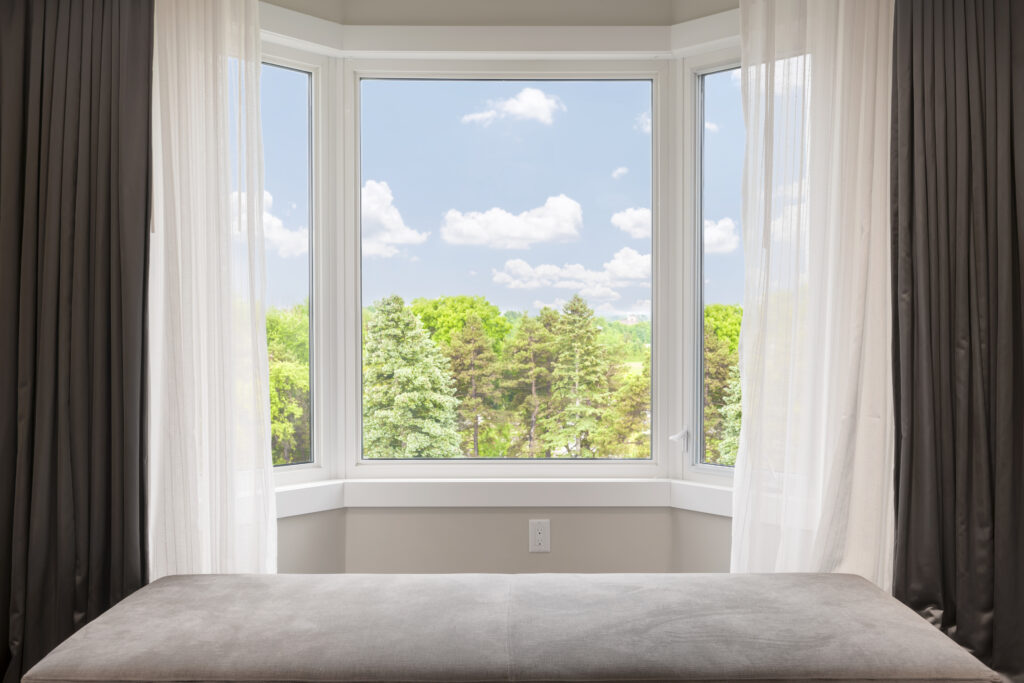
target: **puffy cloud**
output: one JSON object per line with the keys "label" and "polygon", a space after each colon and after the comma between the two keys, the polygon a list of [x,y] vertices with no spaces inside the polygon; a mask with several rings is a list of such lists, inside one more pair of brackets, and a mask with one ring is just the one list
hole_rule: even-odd
{"label": "puffy cloud", "polygon": [[652,120],[650,112],[642,112],[636,116],[634,124],[635,129],[647,134],[651,133],[652,127]]}
{"label": "puffy cloud", "polygon": [[727,217],[717,221],[707,220],[703,221],[704,247],[705,253],[728,253],[733,251],[739,246],[739,238],[734,221]]}
{"label": "puffy cloud", "polygon": [[560,310],[567,302],[567,300],[562,298],[555,298],[552,302],[548,303],[538,300],[533,301],[533,308],[539,310],[545,308],[550,308],[556,310]]}
{"label": "puffy cloud", "polygon": [[492,100],[488,102],[488,109],[481,111],[464,115],[461,119],[462,123],[474,123],[484,126],[488,126],[498,119],[507,117],[523,120],[534,120],[550,126],[553,122],[553,116],[556,111],[565,111],[567,107],[555,96],[546,94],[541,89],[526,87],[513,97],[501,100]]}
{"label": "puffy cloud", "polygon": [[647,208],[629,208],[616,213],[611,218],[611,223],[634,238],[649,238],[651,234],[651,227],[652,221],[651,210]]}
{"label": "puffy cloud", "polygon": [[630,286],[646,286],[650,284],[651,268],[651,254],[641,254],[626,246],[617,252],[610,261],[604,263],[602,270],[590,270],[580,264],[566,264],[561,266],[550,264],[533,266],[521,259],[507,260],[501,270],[493,270],[493,281],[512,289],[531,289],[545,287],[575,290],[586,298],[602,300],[613,300],[621,298],[616,288]]}
{"label": "puffy cloud", "polygon": [[651,316],[651,299],[638,299],[631,304],[606,302],[596,306],[595,311],[601,315],[610,316],[628,316],[632,315]]}
{"label": "puffy cloud", "polygon": [[715,123],[710,121],[706,121],[704,125],[705,130],[716,134],[719,130],[719,126]]}
{"label": "puffy cloud", "polygon": [[462,212],[455,209],[449,210],[445,215],[441,231],[442,238],[450,244],[482,246],[504,249],[524,249],[536,243],[570,240],[578,236],[582,227],[582,208],[578,202],[562,194],[555,197],[549,197],[542,206],[514,215],[503,209],[495,207],[483,212]]}
{"label": "puffy cloud", "polygon": [[617,180],[625,175],[629,172],[628,168],[624,166],[620,166],[615,169],[612,173],[611,178]]}
{"label": "puffy cloud", "polygon": [[[263,225],[264,243],[266,250],[275,253],[282,258],[289,258],[301,256],[308,253],[309,243],[309,233],[308,228],[289,229],[284,227],[282,220],[271,212],[273,205],[273,195],[265,190],[263,196]],[[247,214],[246,206],[246,193],[231,192],[230,199],[230,211],[232,226],[235,231],[239,231],[242,222]]]}
{"label": "puffy cloud", "polygon": [[362,255],[390,257],[398,253],[397,245],[412,245],[424,243],[430,233],[415,231],[405,224],[398,209],[394,205],[394,198],[388,183],[381,181],[368,180],[364,185],[361,192],[362,226]]}

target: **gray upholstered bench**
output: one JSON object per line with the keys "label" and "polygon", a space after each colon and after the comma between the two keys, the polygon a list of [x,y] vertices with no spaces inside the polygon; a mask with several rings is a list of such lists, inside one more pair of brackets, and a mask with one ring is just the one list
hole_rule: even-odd
{"label": "gray upholstered bench", "polygon": [[840,680],[996,681],[1000,678],[903,605],[860,578],[844,575],[700,575],[688,574],[578,575],[464,575],[362,575],[182,576],[162,579],[135,593],[70,638],[29,672],[24,681],[511,681]]}

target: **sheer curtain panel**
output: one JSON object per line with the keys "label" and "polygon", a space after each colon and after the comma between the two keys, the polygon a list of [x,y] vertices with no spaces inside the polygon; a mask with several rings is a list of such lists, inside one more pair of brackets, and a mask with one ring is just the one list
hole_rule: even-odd
{"label": "sheer curtain panel", "polygon": [[741,1],[742,86],[747,137],[743,189],[743,216],[746,283],[740,353],[743,400],[743,424],[735,476],[732,569],[737,572],[834,571],[857,573],[886,588],[891,584],[893,419],[891,388],[889,240],[889,130],[892,18],[892,0],[745,0]]}
{"label": "sheer curtain panel", "polygon": [[154,203],[150,289],[150,539],[150,578],[177,573],[274,572],[276,565],[276,525],[271,461],[268,379],[264,308],[263,199],[262,149],[259,111],[260,43],[257,0],[156,0],[153,97]]}

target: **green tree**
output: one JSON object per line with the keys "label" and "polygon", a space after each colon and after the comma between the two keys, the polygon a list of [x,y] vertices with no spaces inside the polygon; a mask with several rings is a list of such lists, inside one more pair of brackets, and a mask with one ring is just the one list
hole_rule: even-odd
{"label": "green tree", "polygon": [[741,418],[738,359],[739,338],[742,320],[742,307],[738,305],[713,304],[705,307],[704,314],[704,428],[705,460],[712,463],[730,465],[735,462]]}
{"label": "green tree", "polygon": [[572,458],[597,456],[593,438],[598,427],[607,392],[607,361],[597,341],[599,331],[592,310],[579,295],[574,295],[563,307],[558,331],[557,354],[552,374],[551,414],[545,419],[544,443],[557,453],[563,450]]}
{"label": "green tree", "polygon": [[456,416],[458,404],[447,360],[436,345],[430,341],[419,320],[398,296],[389,296],[375,303],[373,316],[367,325],[363,358],[363,446],[367,457],[390,458],[456,457],[460,455]]}
{"label": "green tree", "polygon": [[286,464],[294,462],[308,462],[311,458],[311,414],[309,351],[309,300],[289,308],[268,308],[266,315],[266,327],[269,373],[272,453],[274,464]]}
{"label": "green tree", "polygon": [[[544,309],[539,317],[522,316],[512,338],[505,349],[505,385],[511,389],[511,404],[521,417],[524,425],[525,451],[527,457],[536,458],[542,452],[538,425],[549,397],[554,358],[552,327],[557,325],[557,313],[549,309]],[[546,317],[548,326],[543,322]]]}
{"label": "green tree", "polygon": [[735,465],[739,444],[740,429],[742,421],[742,399],[740,380],[739,365],[735,364],[730,370],[729,379],[724,398],[725,402],[721,410],[723,421],[722,438],[719,444],[718,463],[725,465]]}
{"label": "green tree", "polygon": [[709,304],[704,307],[704,326],[705,332],[709,331],[719,338],[727,343],[730,353],[736,354],[738,352],[739,338],[742,320],[742,306],[726,304]]}
{"label": "green tree", "polygon": [[461,296],[444,296],[434,299],[417,298],[411,302],[412,311],[417,315],[430,336],[436,343],[446,345],[451,343],[452,335],[463,328],[470,315],[476,315],[480,320],[494,351],[498,352],[511,327],[511,321],[501,314],[500,309],[482,296]]}
{"label": "green tree", "polygon": [[459,400],[459,424],[463,434],[463,449],[472,457],[480,457],[480,429],[493,413],[493,403],[497,396],[496,384],[498,372],[497,357],[492,348],[492,341],[487,335],[480,317],[474,313],[469,313],[462,328],[452,333],[450,343],[447,348]]}
{"label": "green tree", "polygon": [[609,408],[605,411],[596,439],[598,451],[608,457],[620,457],[637,458],[648,457],[650,450],[650,413],[651,402],[650,355],[644,359],[641,373],[627,375],[612,396]]}

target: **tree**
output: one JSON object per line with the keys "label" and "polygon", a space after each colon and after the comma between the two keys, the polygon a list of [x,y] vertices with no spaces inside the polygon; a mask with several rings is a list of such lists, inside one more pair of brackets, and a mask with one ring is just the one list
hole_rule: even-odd
{"label": "tree", "polygon": [[650,452],[651,382],[650,377],[650,355],[644,359],[641,373],[627,375],[611,398],[610,404],[603,417],[596,438],[598,451],[609,457],[647,457]]}
{"label": "tree", "polygon": [[274,464],[286,464],[294,462],[304,462],[310,460],[311,436],[310,421],[311,415],[309,360],[309,300],[289,308],[268,308],[266,315],[266,327],[269,373],[271,421],[271,441]]}
{"label": "tree", "polygon": [[723,435],[724,424],[721,409],[724,404],[730,369],[735,364],[733,356],[729,351],[728,342],[720,338],[710,330],[705,329],[704,336],[704,425],[705,457],[707,461],[718,463],[719,443]]}
{"label": "tree", "polygon": [[557,452],[565,451],[568,456],[573,458],[597,456],[593,437],[599,425],[601,410],[606,399],[606,360],[597,341],[598,331],[593,312],[579,295],[574,295],[563,307],[558,330],[557,354],[552,373],[551,413],[546,419],[544,440],[546,445]]}
{"label": "tree", "polygon": [[545,308],[540,317],[534,318],[527,316],[521,318],[515,333],[505,349],[505,385],[511,389],[511,404],[524,420],[526,455],[532,459],[541,453],[538,424],[549,396],[554,357],[553,341],[554,337],[550,328],[544,324],[544,310],[550,327],[557,325],[557,313]]}
{"label": "tree", "polygon": [[463,328],[468,318],[472,315],[478,316],[495,353],[499,351],[511,327],[511,321],[502,315],[500,309],[482,296],[445,296],[434,299],[417,298],[411,302],[412,311],[418,316],[431,339],[439,344],[446,345],[451,343],[452,335]]}
{"label": "tree", "polygon": [[719,444],[718,463],[725,465],[735,465],[738,450],[740,431],[742,420],[742,409],[740,376],[738,363],[730,369],[729,380],[724,398],[724,404],[721,410],[723,421],[722,438]]}
{"label": "tree", "polygon": [[419,320],[398,296],[389,296],[375,303],[373,316],[367,325],[363,358],[363,446],[368,457],[387,458],[432,457],[458,457],[460,453],[456,417],[458,404],[447,360],[438,348],[428,337]]}
{"label": "tree", "polygon": [[451,335],[451,341],[447,348],[459,400],[459,424],[464,433],[464,449],[473,457],[480,457],[480,430],[483,423],[492,413],[492,405],[497,393],[497,358],[492,348],[492,341],[487,335],[480,317],[471,312],[466,319],[464,326]]}
{"label": "tree", "polygon": [[742,307],[738,305],[712,304],[705,307],[704,314],[704,415],[705,459],[709,462],[721,464],[733,464],[738,446],[739,425],[741,418],[738,366],[738,348],[742,317]]}
{"label": "tree", "polygon": [[725,304],[709,304],[704,307],[704,329],[711,332],[720,339],[727,343],[730,353],[737,354],[742,320],[742,306]]}

